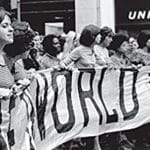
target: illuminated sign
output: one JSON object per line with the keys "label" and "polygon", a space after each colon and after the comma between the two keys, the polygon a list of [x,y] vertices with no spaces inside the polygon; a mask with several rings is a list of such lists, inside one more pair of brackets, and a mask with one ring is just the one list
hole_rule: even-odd
{"label": "illuminated sign", "polygon": [[129,11],[128,15],[128,19],[131,20],[137,20],[135,19],[139,20],[150,19],[150,10],[146,11],[146,10],[141,11],[141,10],[137,11]]}
{"label": "illuminated sign", "polygon": [[150,25],[150,0],[141,0],[143,1],[139,0],[115,0],[115,11],[116,25],[142,25],[140,24],[145,25]]}

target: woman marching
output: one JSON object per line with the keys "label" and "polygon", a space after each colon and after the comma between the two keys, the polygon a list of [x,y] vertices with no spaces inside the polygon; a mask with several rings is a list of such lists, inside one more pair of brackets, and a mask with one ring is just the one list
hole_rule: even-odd
{"label": "woman marching", "polygon": [[0,109],[1,107],[0,116],[0,125],[1,133],[0,133],[4,139],[3,141],[7,143],[7,148],[8,146],[7,134],[9,122],[9,117],[10,117],[8,112],[9,104],[9,100],[11,93],[11,88],[14,84],[14,78],[6,64],[6,63],[3,56],[4,52],[3,50],[6,45],[13,43],[13,29],[11,25],[11,17],[10,13],[5,10],[4,8],[0,7]]}

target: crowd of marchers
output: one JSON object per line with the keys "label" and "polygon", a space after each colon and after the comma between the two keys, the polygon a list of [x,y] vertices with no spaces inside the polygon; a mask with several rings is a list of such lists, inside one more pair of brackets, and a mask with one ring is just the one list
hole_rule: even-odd
{"label": "crowd of marchers", "polygon": [[[126,31],[121,31],[116,33],[115,34],[111,28],[106,26],[102,27],[92,24],[86,25],[80,33],[76,33],[75,31],[70,31],[61,35],[49,34],[45,36],[40,34],[38,31],[34,31],[28,22],[24,21],[19,22],[11,16],[12,15],[3,8],[0,8],[0,96],[1,100],[7,100],[14,94],[20,91],[31,82],[35,74],[44,69],[52,68],[60,70],[61,69],[67,69],[72,70],[82,68],[93,68],[105,67],[118,69],[121,68],[132,68],[139,69],[139,68],[150,64],[150,30],[142,30],[137,36],[132,36]],[[55,150],[93,150],[97,148],[104,150],[135,150],[140,145],[143,150],[150,147],[149,125],[144,126],[135,130],[112,133],[103,135],[98,137],[82,138],[78,138],[70,141],[56,148]],[[5,150],[6,144],[1,135],[0,138],[0,149]]]}

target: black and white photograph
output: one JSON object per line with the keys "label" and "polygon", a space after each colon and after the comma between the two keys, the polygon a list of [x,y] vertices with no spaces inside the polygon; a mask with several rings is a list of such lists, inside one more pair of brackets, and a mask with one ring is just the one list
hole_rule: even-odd
{"label": "black and white photograph", "polygon": [[150,46],[150,0],[0,0],[0,150],[150,150]]}

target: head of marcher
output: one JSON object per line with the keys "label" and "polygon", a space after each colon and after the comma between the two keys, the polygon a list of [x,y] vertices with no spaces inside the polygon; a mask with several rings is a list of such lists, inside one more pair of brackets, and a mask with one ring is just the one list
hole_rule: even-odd
{"label": "head of marcher", "polygon": [[12,18],[10,13],[6,11],[3,7],[0,7],[0,49],[2,50],[5,46],[5,45],[13,43],[13,29],[11,25],[12,21],[11,23],[11,18]]}
{"label": "head of marcher", "polygon": [[40,51],[40,50],[44,49],[42,47],[41,41],[42,43],[42,36],[38,33],[40,32],[35,31],[35,36],[33,38],[33,42],[32,40],[33,44],[33,48],[34,48]]}
{"label": "head of marcher", "polygon": [[93,45],[95,42],[95,40],[98,35],[99,33],[100,35],[100,28],[98,26],[91,24],[86,26],[85,26],[81,33],[79,41],[80,41],[80,44],[88,47],[94,46]]}
{"label": "head of marcher", "polygon": [[38,55],[38,50],[35,48],[31,48],[29,54],[29,55],[32,59],[36,59],[36,58]]}
{"label": "head of marcher", "polygon": [[45,36],[42,42],[43,48],[45,53],[47,53],[51,55],[52,56],[56,57],[61,51],[61,47],[59,39],[56,35],[52,34],[48,34],[50,35]]}
{"label": "head of marcher", "polygon": [[137,50],[139,47],[139,45],[136,38],[134,37],[130,37],[129,40],[129,44],[131,51]]}
{"label": "head of marcher", "polygon": [[142,30],[139,34],[137,39],[139,46],[139,48],[143,49],[147,49],[147,53],[148,52],[150,51],[150,30]]}
{"label": "head of marcher", "polygon": [[109,47],[109,46],[112,41],[112,39],[114,35],[114,33],[110,27],[104,26],[106,27],[101,28],[100,35],[101,33],[101,43],[100,44],[101,46],[106,48]]}
{"label": "head of marcher", "polygon": [[69,31],[66,35],[66,37],[64,45],[64,51],[66,51],[70,53],[75,47],[74,46],[74,41],[76,37],[76,32],[72,31]]}
{"label": "head of marcher", "polygon": [[73,49],[74,49],[80,45],[79,40],[80,35],[74,31],[70,31],[66,34],[65,38],[65,42],[63,48],[63,54],[62,59],[63,59],[69,55]]}
{"label": "head of marcher", "polygon": [[12,25],[14,29],[14,43],[11,44],[6,46],[4,49],[4,50],[8,56],[13,58],[16,57],[19,59],[20,58],[26,58],[30,49],[30,48],[32,41],[32,40],[34,36],[34,32],[30,27],[29,23],[24,21],[25,22],[14,22]]}
{"label": "head of marcher", "polygon": [[113,36],[113,39],[110,45],[110,49],[114,50],[115,51],[120,53],[124,53],[129,50],[129,41],[128,43],[129,39],[129,36],[127,34],[121,33],[117,33],[117,34]]}

